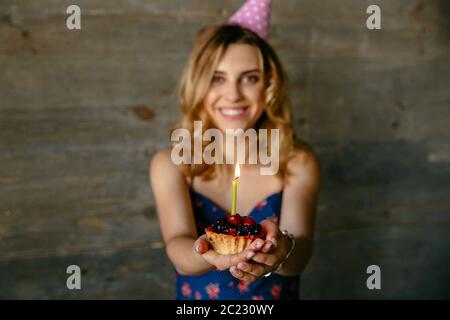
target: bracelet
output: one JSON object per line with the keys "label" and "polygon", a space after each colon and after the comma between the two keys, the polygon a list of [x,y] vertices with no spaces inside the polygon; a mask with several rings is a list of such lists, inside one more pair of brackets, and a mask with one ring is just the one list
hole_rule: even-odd
{"label": "bracelet", "polygon": [[295,246],[295,239],[293,235],[291,234],[286,230],[282,231],[282,233],[289,238],[291,242],[291,246],[285,257],[282,262],[278,265],[274,271],[275,272],[279,271],[283,266],[293,251]]}
{"label": "bracelet", "polygon": [[291,246],[284,259],[276,266],[274,270],[264,275],[266,277],[270,276],[272,273],[273,272],[278,272],[283,266],[289,257],[292,253],[295,247],[295,240],[294,236],[287,231],[288,230],[283,230],[282,233],[285,236],[291,241]]}

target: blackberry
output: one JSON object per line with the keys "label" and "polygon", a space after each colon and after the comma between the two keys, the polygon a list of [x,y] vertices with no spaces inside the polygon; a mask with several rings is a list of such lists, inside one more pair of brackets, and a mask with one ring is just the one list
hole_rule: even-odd
{"label": "blackberry", "polygon": [[221,224],[217,224],[213,226],[213,230],[217,233],[221,233],[229,228],[228,227],[228,226]]}
{"label": "blackberry", "polygon": [[223,217],[219,217],[221,218],[217,218],[216,223],[216,225],[228,225],[227,218]]}
{"label": "blackberry", "polygon": [[249,234],[252,235],[259,235],[261,233],[262,229],[260,225],[256,224],[249,227]]}
{"label": "blackberry", "polygon": [[237,228],[236,234],[240,236],[247,235],[249,235],[248,230],[248,228],[246,226],[242,225],[238,225]]}
{"label": "blackberry", "polygon": [[223,233],[230,228],[230,224],[228,222],[226,217],[219,217],[221,218],[217,218],[216,223],[212,225],[214,232],[219,233]]}

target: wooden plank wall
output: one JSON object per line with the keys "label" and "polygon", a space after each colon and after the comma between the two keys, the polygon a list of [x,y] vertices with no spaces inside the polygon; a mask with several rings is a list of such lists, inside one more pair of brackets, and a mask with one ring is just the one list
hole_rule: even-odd
{"label": "wooden plank wall", "polygon": [[[174,293],[172,268],[164,252],[148,178],[148,162],[157,149],[168,145],[169,130],[180,115],[176,97],[176,85],[196,31],[202,26],[226,19],[244,1],[238,0],[109,0],[77,0],[82,10],[82,31],[69,31],[65,26],[67,0],[2,0],[0,9],[0,298],[52,299],[107,298],[171,299]],[[302,298],[450,298],[450,143],[450,6],[447,0],[366,0],[275,0],[273,12],[271,42],[279,53],[289,73],[297,134],[314,146],[322,161],[323,189],[319,202],[315,254],[302,279]],[[80,265],[83,271],[82,291],[66,290],[66,267],[72,264]],[[370,31],[365,27],[366,7],[376,3],[382,8],[382,30]],[[372,264],[380,265],[382,273],[382,290],[369,291],[366,287],[366,267]]]}

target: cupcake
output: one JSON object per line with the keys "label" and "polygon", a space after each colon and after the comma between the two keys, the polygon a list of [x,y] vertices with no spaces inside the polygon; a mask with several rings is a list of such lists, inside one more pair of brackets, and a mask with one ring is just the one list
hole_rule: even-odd
{"label": "cupcake", "polygon": [[206,234],[214,250],[218,253],[224,255],[239,253],[246,249],[249,244],[254,240],[258,238],[264,239],[265,233],[261,225],[256,223],[253,219],[247,216],[243,217],[236,213],[236,214],[218,218],[215,223],[205,228]]}

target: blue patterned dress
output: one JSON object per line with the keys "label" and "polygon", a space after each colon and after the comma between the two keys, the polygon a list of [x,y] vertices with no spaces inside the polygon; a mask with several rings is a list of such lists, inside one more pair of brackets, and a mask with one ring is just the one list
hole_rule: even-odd
{"label": "blue patterned dress", "polygon": [[[179,300],[206,300],[210,299],[229,300],[248,300],[299,299],[299,276],[284,276],[273,273],[268,277],[264,277],[251,283],[244,282],[232,276],[228,270],[222,271],[213,270],[202,275],[196,276],[189,276],[178,274],[175,270],[176,276],[176,298]],[[226,211],[221,208],[207,197],[190,189],[190,192],[199,235],[203,234],[205,227],[215,222],[217,218],[226,215]],[[258,223],[267,218],[271,217],[278,221],[280,217],[282,196],[282,191],[271,195],[258,204],[248,215]]]}

